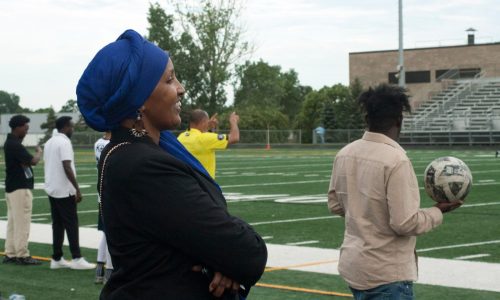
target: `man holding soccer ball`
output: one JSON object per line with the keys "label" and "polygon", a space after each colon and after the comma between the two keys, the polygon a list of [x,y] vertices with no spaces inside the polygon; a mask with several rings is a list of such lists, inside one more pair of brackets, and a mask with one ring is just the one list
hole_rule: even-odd
{"label": "man holding soccer ball", "polygon": [[418,184],[412,165],[404,150],[397,142],[402,127],[403,111],[410,111],[409,99],[403,88],[383,84],[373,89],[369,89],[360,95],[359,102],[366,112],[365,118],[368,128],[362,138],[346,146],[337,153],[335,160],[328,195],[328,206],[331,212],[345,217],[345,231],[339,263],[339,273],[349,285],[355,299],[414,299],[412,282],[417,279],[416,236],[425,233],[442,224],[443,214],[459,207],[462,201],[436,203],[435,207],[420,209],[420,196]]}

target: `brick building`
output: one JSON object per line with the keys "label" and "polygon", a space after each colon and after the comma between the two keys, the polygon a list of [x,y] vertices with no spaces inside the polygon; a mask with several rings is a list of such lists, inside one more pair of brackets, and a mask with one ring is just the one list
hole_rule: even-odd
{"label": "brick building", "polygon": [[[456,79],[473,78],[478,76],[491,77],[500,77],[500,42],[483,44],[474,44],[473,39],[466,45],[404,49],[404,61],[406,81],[406,86],[412,96],[412,106],[417,107],[437,92],[443,89],[450,80]],[[357,77],[364,87],[372,86],[382,83],[397,83],[398,49],[378,51],[358,52],[349,53],[349,77],[351,83]]]}

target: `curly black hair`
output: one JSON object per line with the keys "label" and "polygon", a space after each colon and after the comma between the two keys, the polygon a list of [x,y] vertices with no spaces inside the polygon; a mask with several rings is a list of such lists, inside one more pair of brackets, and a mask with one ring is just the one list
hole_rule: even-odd
{"label": "curly black hair", "polygon": [[72,119],[72,117],[68,116],[61,116],[56,120],[55,124],[58,131],[62,130],[65,126],[69,126]]}
{"label": "curly black hair", "polygon": [[16,115],[12,117],[9,122],[9,127],[12,129],[14,129],[18,127],[24,126],[25,124],[30,122],[30,119],[27,117],[23,115]]}
{"label": "curly black hair", "polygon": [[411,107],[407,93],[406,95],[407,90],[399,86],[384,84],[380,84],[374,88],[370,88],[364,92],[359,96],[358,101],[366,113],[365,117],[369,130],[373,132],[377,132],[381,133],[386,132],[399,121],[402,121],[403,111],[411,112]]}

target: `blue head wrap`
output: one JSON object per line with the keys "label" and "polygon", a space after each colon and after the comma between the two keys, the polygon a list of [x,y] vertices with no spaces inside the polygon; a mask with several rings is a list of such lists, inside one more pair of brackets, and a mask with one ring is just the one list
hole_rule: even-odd
{"label": "blue head wrap", "polygon": [[138,110],[150,96],[164,72],[169,58],[168,53],[146,40],[134,30],[127,30],[114,42],[109,44],[99,51],[86,68],[78,83],[76,90],[78,106],[87,124],[92,128],[98,131],[111,130],[118,127],[125,118],[135,118]]}
{"label": "blue head wrap", "polygon": [[[79,81],[76,89],[78,106],[87,124],[96,131],[105,131],[117,128],[124,119],[136,117],[137,111],[150,96],[164,72],[169,58],[168,53],[146,40],[139,34],[132,30],[127,30],[114,42],[109,44],[99,51],[87,67]],[[211,178],[207,171],[195,157],[190,154],[171,132],[165,130],[161,135],[159,144],[162,149],[176,158],[188,164],[195,169]]]}

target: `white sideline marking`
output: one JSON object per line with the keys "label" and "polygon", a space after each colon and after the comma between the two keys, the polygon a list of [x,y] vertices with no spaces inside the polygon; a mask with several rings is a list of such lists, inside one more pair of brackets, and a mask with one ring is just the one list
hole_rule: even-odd
{"label": "white sideline marking", "polygon": [[[419,257],[419,278],[417,283],[451,287],[500,292],[500,286],[497,279],[500,278],[500,264],[458,260],[429,258],[425,257]],[[267,243],[268,253],[267,267],[284,267],[294,265],[301,265],[324,261],[338,260],[340,251],[336,249],[325,249],[302,246],[294,246],[271,244]],[[323,264],[317,264],[301,267],[293,267],[292,270],[338,275],[338,262],[326,262]]]}
{"label": "white sideline marking", "polygon": [[477,182],[482,183],[491,182],[495,182],[495,180],[493,179],[487,179],[483,180],[480,180]]}
{"label": "white sideline marking", "polygon": [[470,204],[465,204],[460,207],[460,208],[473,207],[486,206],[495,205],[499,205],[500,203],[500,202],[492,202],[488,203],[484,203]]}
{"label": "white sideline marking", "polygon": [[45,218],[32,218],[31,221],[46,221],[49,219]]}
{"label": "white sideline marking", "polygon": [[[33,197],[33,200],[40,199],[44,199],[48,200],[48,196],[46,195],[42,195],[44,196],[37,196]],[[82,195],[84,198],[85,200],[85,197],[90,196],[97,196],[97,193],[86,193]],[[0,199],[0,202],[5,202],[6,200],[7,199],[4,198]],[[97,200],[96,201],[97,203]]]}
{"label": "white sideline marking", "polygon": [[238,171],[241,170],[245,170],[266,169],[287,168],[307,167],[314,166],[327,166],[331,168],[333,161],[332,159],[332,162],[324,163],[299,164],[276,165],[259,166],[239,167],[220,168],[219,170],[222,172],[226,172],[230,170],[232,171],[234,170]]}
{"label": "white sideline marking", "polygon": [[312,183],[328,182],[331,180],[310,180],[306,181],[302,181],[284,182],[264,183],[243,184],[221,186],[222,189],[226,188],[243,187],[261,186],[265,186],[284,185],[303,184]]}
{"label": "white sideline marking", "polygon": [[326,194],[318,194],[314,195],[296,196],[285,197],[281,198],[275,200],[275,202],[282,203],[302,203],[300,204],[309,203],[319,203],[323,202],[325,203],[327,202],[327,198]]}
{"label": "white sideline marking", "polygon": [[[469,289],[500,292],[500,286],[497,279],[500,278],[500,264],[458,260],[428,258],[426,257],[419,257],[419,278],[418,283]],[[327,260],[339,260],[339,250],[333,249],[326,249],[303,246],[292,246],[272,244],[267,243],[268,255],[267,267],[283,267]],[[50,224],[31,223],[30,241],[39,243],[52,244],[52,230]],[[94,228],[89,228],[81,227],[79,230],[80,246],[86,248],[97,249],[100,239],[100,233]],[[302,267],[290,268],[294,270],[338,275],[337,267],[337,263],[331,262],[332,263],[319,264]],[[5,239],[7,221],[0,221],[0,239]],[[65,245],[68,245],[67,240],[65,240]]]}
{"label": "white sideline marking", "polygon": [[254,172],[244,172],[242,173],[241,174],[241,175],[246,176],[254,176],[257,174]]}
{"label": "white sideline marking", "polygon": [[[84,210],[82,211],[77,211],[78,214],[95,213],[99,212],[97,211],[99,210]],[[38,217],[47,216],[51,216],[51,213],[40,213],[38,214],[32,214],[32,217]],[[1,215],[0,220],[5,219],[7,219],[7,216],[2,216]],[[37,219],[32,219],[32,221],[35,221]],[[45,218],[41,219],[44,220],[45,220]]]}
{"label": "white sideline marking", "polygon": [[317,177],[320,175],[318,174],[305,174],[304,177]]}
{"label": "white sideline marking", "polygon": [[287,223],[291,222],[308,221],[324,219],[339,218],[341,217],[339,216],[324,216],[320,217],[301,218],[295,219],[288,219],[272,221],[268,221],[251,223],[249,224],[253,226],[270,224]]}
{"label": "white sideline marking", "polygon": [[317,240],[311,240],[309,241],[305,241],[292,243],[288,243],[285,245],[294,246],[310,244],[319,243],[319,241]]}
{"label": "white sideline marking", "polygon": [[445,246],[428,248],[420,249],[415,250],[420,253],[421,252],[425,252],[437,250],[448,249],[455,248],[470,247],[484,245],[491,244],[495,244],[500,243],[500,240],[495,240],[491,241],[488,241],[472,243],[462,244]]}
{"label": "white sideline marking", "polygon": [[490,256],[490,254],[476,254],[474,255],[460,256],[453,259],[461,260],[464,260],[477,258],[486,257]]}
{"label": "white sideline marking", "polygon": [[277,198],[286,197],[290,195],[286,194],[274,194],[252,195],[246,195],[239,193],[224,193],[225,198],[227,203],[254,201],[274,200]]}
{"label": "white sideline marking", "polygon": [[265,236],[261,238],[265,240],[271,239],[274,237],[272,236]]}

